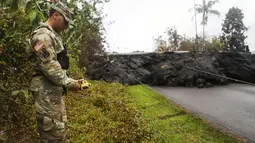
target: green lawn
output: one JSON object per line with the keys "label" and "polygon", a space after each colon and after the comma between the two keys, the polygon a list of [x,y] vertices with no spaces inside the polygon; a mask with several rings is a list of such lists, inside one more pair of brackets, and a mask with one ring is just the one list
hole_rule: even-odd
{"label": "green lawn", "polygon": [[144,86],[133,86],[129,87],[129,91],[131,96],[135,102],[134,104],[139,107],[143,114],[142,114],[145,119],[149,121],[149,125],[152,130],[153,134],[153,140],[160,142],[187,143],[198,143],[202,142],[207,143],[234,143],[245,142],[245,141],[226,133],[223,133],[218,130],[214,128],[204,120],[190,113],[179,107],[175,104],[163,96],[155,92],[149,88]]}

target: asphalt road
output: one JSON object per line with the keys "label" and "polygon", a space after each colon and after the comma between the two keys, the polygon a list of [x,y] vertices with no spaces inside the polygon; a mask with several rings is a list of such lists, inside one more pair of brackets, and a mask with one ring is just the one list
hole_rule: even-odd
{"label": "asphalt road", "polygon": [[231,84],[231,85],[200,89],[196,88],[174,87],[151,87],[155,90],[172,100],[195,112],[199,113],[216,123],[220,124],[230,129],[235,132],[240,134],[250,139],[249,143],[250,142],[255,142],[255,87],[253,86],[241,84]]}

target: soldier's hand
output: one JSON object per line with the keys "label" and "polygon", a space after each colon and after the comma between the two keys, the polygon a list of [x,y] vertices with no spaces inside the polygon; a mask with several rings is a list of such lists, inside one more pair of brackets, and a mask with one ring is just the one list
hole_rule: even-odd
{"label": "soldier's hand", "polygon": [[80,84],[78,80],[75,85],[74,83],[74,86],[72,86],[71,90],[77,91],[80,90],[81,85]]}
{"label": "soldier's hand", "polygon": [[85,80],[83,79],[79,79],[78,82],[80,83]]}
{"label": "soldier's hand", "polygon": [[89,88],[87,87],[91,85],[91,84],[87,82],[87,81],[83,79],[79,79],[78,81],[77,79],[76,85],[75,83],[71,89],[72,90],[76,91],[86,89],[84,88]]}

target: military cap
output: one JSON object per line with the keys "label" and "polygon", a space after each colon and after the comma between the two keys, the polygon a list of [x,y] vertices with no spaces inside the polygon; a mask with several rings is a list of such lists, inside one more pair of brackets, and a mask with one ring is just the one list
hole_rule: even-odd
{"label": "military cap", "polygon": [[52,8],[54,9],[63,15],[65,19],[69,24],[74,25],[73,20],[74,14],[66,5],[59,1],[60,2],[58,2],[54,4],[53,4]]}

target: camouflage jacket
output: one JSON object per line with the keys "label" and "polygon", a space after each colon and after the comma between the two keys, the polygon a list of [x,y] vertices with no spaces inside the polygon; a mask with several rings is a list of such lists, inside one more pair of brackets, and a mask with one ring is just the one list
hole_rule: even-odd
{"label": "camouflage jacket", "polygon": [[78,81],[68,77],[65,70],[62,69],[60,64],[57,59],[57,54],[64,50],[63,43],[62,45],[62,40],[58,34],[46,23],[40,23],[40,26],[35,29],[31,34],[29,43],[30,43],[31,52],[32,54],[31,59],[32,63],[34,66],[35,74],[42,74],[45,76],[54,83],[68,88],[72,87]]}

